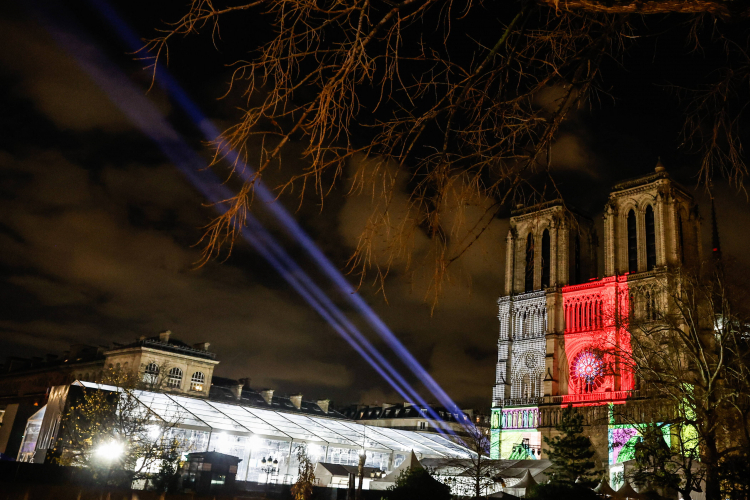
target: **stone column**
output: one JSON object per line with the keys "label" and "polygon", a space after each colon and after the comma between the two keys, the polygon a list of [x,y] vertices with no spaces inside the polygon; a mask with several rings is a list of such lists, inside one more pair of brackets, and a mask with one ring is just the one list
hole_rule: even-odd
{"label": "stone column", "polygon": [[558,250],[559,246],[558,241],[558,228],[559,222],[554,220],[553,219],[550,229],[550,285],[555,288],[559,283],[557,272],[558,264]]}
{"label": "stone column", "polygon": [[609,204],[605,207],[604,218],[604,256],[604,276],[610,276],[615,274],[615,249],[614,245],[615,237],[615,224],[616,222],[614,208]]}
{"label": "stone column", "polygon": [[513,287],[515,268],[515,240],[513,227],[512,229],[511,227],[506,238],[506,264],[505,287],[505,291],[506,295],[510,295],[514,292]]}
{"label": "stone column", "polygon": [[645,210],[641,210],[644,208],[640,206],[635,209],[636,219],[636,231],[638,240],[637,243],[638,267],[638,272],[642,272],[647,270],[646,234],[645,227]]}
{"label": "stone column", "polygon": [[570,232],[567,223],[563,220],[560,225],[560,230],[557,235],[561,236],[557,253],[558,259],[557,263],[559,271],[558,270],[559,280],[558,285],[563,286],[569,284],[569,275],[570,261],[568,256],[569,254],[569,248]]}
{"label": "stone column", "polygon": [[666,265],[666,226],[665,221],[668,211],[668,198],[659,191],[657,195],[654,217],[655,215],[655,221],[656,257],[656,265],[660,267]]}

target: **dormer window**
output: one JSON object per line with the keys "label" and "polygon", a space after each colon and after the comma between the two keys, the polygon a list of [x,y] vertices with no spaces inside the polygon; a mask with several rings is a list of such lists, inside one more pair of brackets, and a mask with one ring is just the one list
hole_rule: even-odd
{"label": "dormer window", "polygon": [[180,388],[182,383],[183,373],[180,368],[175,367],[175,368],[170,369],[168,376],[167,385],[170,388]]}
{"label": "dormer window", "polygon": [[205,377],[204,373],[200,372],[194,372],[191,378],[191,385],[190,387],[192,391],[202,392],[204,388],[205,381]]}
{"label": "dormer window", "polygon": [[159,373],[159,366],[155,363],[152,362],[147,365],[145,369],[143,378],[143,382],[149,384],[154,384],[157,382]]}

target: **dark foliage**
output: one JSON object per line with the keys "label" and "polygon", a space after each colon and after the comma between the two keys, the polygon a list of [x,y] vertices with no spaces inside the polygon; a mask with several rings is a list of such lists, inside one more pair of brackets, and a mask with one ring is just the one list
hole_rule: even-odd
{"label": "dark foliage", "polygon": [[545,436],[544,441],[550,448],[546,452],[552,464],[550,471],[550,483],[556,488],[573,490],[581,486],[593,487],[596,483],[593,476],[595,465],[593,461],[594,452],[590,439],[583,435],[583,416],[569,405],[563,412],[561,420],[555,429],[562,434],[550,439]]}
{"label": "dark foliage", "polygon": [[409,468],[401,473],[393,487],[389,489],[385,497],[389,500],[451,500],[450,487],[441,483],[431,476],[428,471],[422,468]]}

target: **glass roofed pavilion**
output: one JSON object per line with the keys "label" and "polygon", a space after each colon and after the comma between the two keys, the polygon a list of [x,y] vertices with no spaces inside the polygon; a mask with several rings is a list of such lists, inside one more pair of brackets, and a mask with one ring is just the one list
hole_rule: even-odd
{"label": "glass roofed pavilion", "polygon": [[[305,444],[311,461],[357,466],[362,448],[366,450],[366,466],[392,472],[413,450],[419,458],[469,458],[469,450],[440,435],[362,425],[346,419],[315,416],[264,408],[238,403],[220,402],[182,395],[135,390],[134,394],[138,401],[151,411],[156,419],[177,424],[171,431],[185,446],[185,452],[215,451],[236,456],[241,459],[236,477],[238,481],[279,482],[292,482],[296,474],[295,443]],[[64,414],[69,393],[86,389],[118,391],[116,387],[78,381],[70,386],[57,386],[52,389],[39,432],[26,433],[30,440],[39,436],[37,443],[23,442],[23,449],[34,449],[33,461],[42,462],[48,450],[53,447],[59,430],[60,415]]]}

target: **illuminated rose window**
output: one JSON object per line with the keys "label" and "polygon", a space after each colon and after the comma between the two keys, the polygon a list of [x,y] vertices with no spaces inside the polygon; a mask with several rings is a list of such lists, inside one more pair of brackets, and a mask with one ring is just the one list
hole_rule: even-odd
{"label": "illuminated rose window", "polygon": [[604,369],[605,365],[601,356],[590,349],[586,349],[576,356],[571,368],[571,377],[576,379],[576,384],[581,392],[591,392],[597,389],[603,381]]}

